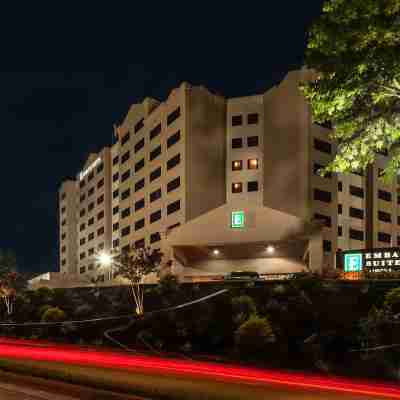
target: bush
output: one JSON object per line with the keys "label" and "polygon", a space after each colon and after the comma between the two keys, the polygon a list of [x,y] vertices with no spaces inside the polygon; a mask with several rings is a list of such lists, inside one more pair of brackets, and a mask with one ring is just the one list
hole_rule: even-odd
{"label": "bush", "polygon": [[46,310],[42,316],[41,321],[44,322],[60,322],[65,320],[66,316],[64,311],[57,307],[51,307]]}
{"label": "bush", "polygon": [[393,289],[386,293],[384,303],[384,305],[391,308],[393,312],[400,312],[400,287]]}
{"label": "bush", "polygon": [[38,319],[41,320],[44,314],[47,310],[52,308],[52,306],[48,304],[44,304],[46,305],[41,306],[38,311],[37,314]]}
{"label": "bush", "polygon": [[233,321],[238,325],[242,324],[249,319],[250,316],[257,313],[256,305],[254,301],[251,297],[246,295],[235,297],[232,300],[232,309]]}
{"label": "bush", "polygon": [[164,275],[160,280],[158,284],[158,289],[160,293],[166,294],[171,293],[175,293],[178,291],[179,287],[179,281],[177,276],[169,273],[169,274]]}
{"label": "bush", "polygon": [[264,357],[263,353],[266,349],[267,344],[275,341],[275,336],[268,318],[262,318],[255,315],[252,315],[249,319],[240,326],[235,333],[235,342],[238,350],[241,355],[257,358]]}

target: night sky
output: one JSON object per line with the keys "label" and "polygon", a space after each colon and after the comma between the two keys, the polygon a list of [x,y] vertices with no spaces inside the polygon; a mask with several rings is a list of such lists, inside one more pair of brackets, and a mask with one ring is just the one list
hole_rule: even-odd
{"label": "night sky", "polygon": [[269,1],[262,2],[227,2],[219,9],[217,0],[208,5],[204,2],[147,2],[115,2],[107,2],[103,9],[99,1],[73,8],[70,2],[53,2],[53,8],[39,6],[38,2],[16,9],[2,9],[1,34],[0,94],[1,146],[0,248],[14,249],[21,270],[40,272],[57,270],[58,228],[57,192],[62,180],[76,175],[90,152],[95,152],[112,142],[112,124],[121,122],[130,105],[148,96],[164,100],[170,91],[182,81],[204,85],[215,92],[230,97],[261,93],[282,79],[287,71],[302,66],[307,28],[321,10],[322,0]]}

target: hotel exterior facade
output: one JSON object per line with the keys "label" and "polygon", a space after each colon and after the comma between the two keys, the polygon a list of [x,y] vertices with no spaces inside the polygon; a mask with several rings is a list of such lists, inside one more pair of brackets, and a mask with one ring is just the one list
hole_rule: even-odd
{"label": "hotel exterior facade", "polygon": [[[373,247],[390,247],[398,243],[400,215],[397,183],[389,186],[379,182],[378,176],[387,159],[383,154],[364,176],[356,174],[321,177],[317,172],[332,159],[335,149],[329,138],[330,128],[313,124],[309,106],[297,87],[301,81],[312,79],[314,73],[305,69],[289,73],[281,83],[263,94],[228,99],[212,93],[204,87],[183,83],[162,102],[147,97],[142,103],[132,105],[123,121],[115,130],[115,143],[96,154],[92,154],[74,180],[64,181],[59,191],[60,227],[60,272],[88,280],[99,277],[104,282],[112,278],[111,274],[98,268],[94,256],[100,251],[123,250],[134,247],[157,247],[178,266],[174,271],[197,274],[226,273],[231,268],[257,269],[262,273],[285,271],[292,272],[310,267],[310,253],[314,271],[335,267],[336,251]],[[239,210],[245,210],[246,225],[240,232],[231,225],[231,215]],[[273,243],[278,249],[293,248],[273,255],[258,252],[268,243]],[[293,232],[273,232],[278,224],[293,226]],[[238,245],[254,243],[254,258]],[[285,265],[284,259],[297,261]],[[219,237],[212,234],[219,231]]]}

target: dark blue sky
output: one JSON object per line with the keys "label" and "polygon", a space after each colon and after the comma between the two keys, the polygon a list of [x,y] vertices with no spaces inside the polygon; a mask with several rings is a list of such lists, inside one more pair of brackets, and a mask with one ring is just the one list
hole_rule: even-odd
{"label": "dark blue sky", "polygon": [[224,2],[224,7],[218,8],[218,2],[208,5],[204,2],[167,2],[160,10],[158,2],[120,2],[119,6],[109,1],[103,9],[99,2],[74,8],[67,2],[54,2],[53,8],[41,7],[37,3],[17,9],[2,9],[1,36],[0,93],[1,144],[0,248],[15,249],[21,269],[38,272],[56,269],[58,241],[57,220],[57,191],[63,179],[76,175],[90,151],[96,151],[111,141],[113,124],[121,121],[130,104],[142,100],[146,95],[164,100],[170,90],[184,80],[194,84],[202,84],[225,96],[239,96],[263,92],[283,77],[287,71],[302,65],[307,28],[321,10],[322,0],[274,1],[247,3]]}

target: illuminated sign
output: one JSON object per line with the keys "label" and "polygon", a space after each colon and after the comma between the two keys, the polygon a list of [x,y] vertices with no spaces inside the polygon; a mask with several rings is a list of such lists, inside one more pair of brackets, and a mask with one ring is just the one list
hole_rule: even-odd
{"label": "illuminated sign", "polygon": [[360,250],[343,251],[342,253],[338,253],[338,262],[343,266],[344,272],[360,272],[364,270],[371,272],[385,272],[400,271],[400,248],[381,248],[383,249]]}
{"label": "illuminated sign", "polygon": [[245,220],[244,211],[235,211],[231,213],[231,228],[244,228],[245,224]]}
{"label": "illuminated sign", "polygon": [[84,179],[86,175],[92,171],[95,167],[101,163],[101,158],[97,158],[90,166],[81,172],[80,172],[79,176],[79,180],[80,180]]}

